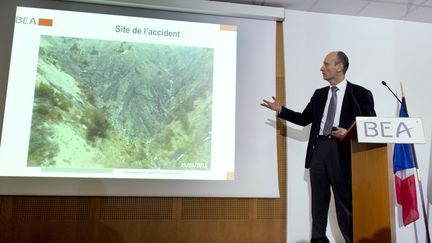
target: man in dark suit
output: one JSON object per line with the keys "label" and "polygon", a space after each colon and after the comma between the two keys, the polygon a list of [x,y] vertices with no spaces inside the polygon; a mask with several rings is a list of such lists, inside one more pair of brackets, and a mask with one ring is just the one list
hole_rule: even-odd
{"label": "man in dark suit", "polygon": [[328,213],[331,191],[331,187],[335,199],[336,213],[339,227],[346,242],[352,242],[353,237],[352,226],[351,178],[350,144],[339,142],[341,138],[346,135],[348,129],[355,121],[355,116],[375,116],[374,103],[372,93],[368,90],[358,85],[349,82],[344,78],[349,65],[348,57],[341,50],[328,53],[324,60],[321,70],[324,80],[328,81],[330,85],[316,90],[303,112],[296,112],[286,108],[273,96],[273,101],[263,100],[262,106],[278,112],[278,117],[302,126],[312,124],[307,149],[305,167],[309,169],[311,186],[312,214],[312,237],[311,242],[329,242],[326,232]]}

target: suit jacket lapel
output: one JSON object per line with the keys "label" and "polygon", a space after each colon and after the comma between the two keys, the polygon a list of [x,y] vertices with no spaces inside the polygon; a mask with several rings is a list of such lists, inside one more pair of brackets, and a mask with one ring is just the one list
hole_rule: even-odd
{"label": "suit jacket lapel", "polygon": [[353,112],[351,102],[352,97],[349,96],[353,93],[352,88],[352,87],[351,83],[347,81],[347,86],[345,91],[344,98],[342,104],[341,113],[339,122],[339,126],[340,126],[347,129],[348,128],[350,127],[352,122],[351,119]]}
{"label": "suit jacket lapel", "polygon": [[327,99],[329,87],[328,87],[321,90],[322,92],[319,93],[317,98],[317,111],[319,112],[316,112],[315,122],[317,122],[318,126],[318,132],[321,122],[321,121],[324,111]]}

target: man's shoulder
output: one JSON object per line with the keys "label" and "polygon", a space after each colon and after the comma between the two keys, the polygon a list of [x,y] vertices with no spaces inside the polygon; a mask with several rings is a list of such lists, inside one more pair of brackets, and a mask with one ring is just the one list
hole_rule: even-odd
{"label": "man's shoulder", "polygon": [[347,88],[350,88],[354,90],[354,91],[363,92],[369,92],[371,91],[366,88],[360,85],[353,83],[349,81],[347,81]]}
{"label": "man's shoulder", "polygon": [[325,86],[320,88],[319,88],[315,90],[315,93],[319,93],[328,92],[329,86]]}

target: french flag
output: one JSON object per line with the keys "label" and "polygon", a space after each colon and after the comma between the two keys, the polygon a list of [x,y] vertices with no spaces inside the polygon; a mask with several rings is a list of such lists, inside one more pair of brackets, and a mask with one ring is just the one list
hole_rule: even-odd
{"label": "french flag", "polygon": [[[415,159],[412,144],[394,144],[393,164],[393,168],[395,176],[395,186],[397,203],[402,206],[402,215],[403,221],[404,227],[420,218],[419,217],[417,202],[416,184],[415,175]],[[406,110],[405,99],[406,98],[402,97],[402,104],[400,108],[400,117],[409,117]]]}

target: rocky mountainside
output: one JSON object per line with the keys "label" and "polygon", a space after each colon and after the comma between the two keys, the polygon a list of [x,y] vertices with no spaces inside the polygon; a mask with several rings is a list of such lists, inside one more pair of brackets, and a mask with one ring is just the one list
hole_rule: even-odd
{"label": "rocky mountainside", "polygon": [[213,49],[205,48],[84,39],[49,36],[42,36],[40,46],[28,164],[32,166],[41,166],[90,168],[94,167],[135,168],[188,169],[193,168],[187,164],[198,163],[204,164],[201,169],[209,169],[210,163],[213,66]]}

